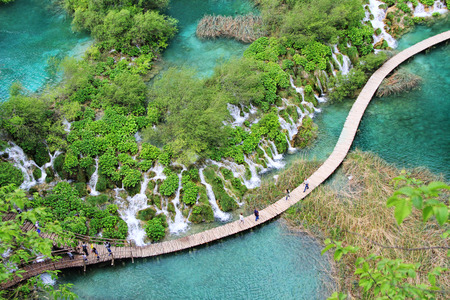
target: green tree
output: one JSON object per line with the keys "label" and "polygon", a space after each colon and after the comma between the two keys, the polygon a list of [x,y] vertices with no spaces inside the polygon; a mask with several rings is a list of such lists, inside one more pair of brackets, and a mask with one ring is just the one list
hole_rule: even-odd
{"label": "green tree", "polygon": [[[50,213],[46,208],[40,207],[32,209],[28,209],[31,205],[23,190],[15,189],[14,185],[0,187],[0,216],[2,219],[12,212],[16,214],[14,219],[0,222],[0,252],[7,255],[0,256],[0,283],[7,282],[25,271],[17,269],[17,265],[25,265],[32,262],[39,255],[45,258],[58,259],[58,257],[52,254],[52,250],[54,241],[40,237],[36,231],[23,232],[21,228],[22,224],[26,221],[33,223],[40,221],[39,225],[42,232],[47,232],[56,233],[58,237],[57,244],[71,244],[72,241],[62,230],[61,226],[57,222],[48,220]],[[4,290],[0,291],[0,299],[24,299],[31,296],[31,292],[35,289],[44,290],[56,299],[58,297],[66,299],[75,299],[76,295],[69,290],[71,284],[60,286],[58,291],[49,285],[45,285],[42,281],[35,277],[20,285],[11,290]],[[19,215],[18,210],[23,211]],[[51,272],[55,276],[57,272]],[[17,270],[12,272],[9,270]]]}
{"label": "green tree", "polygon": [[29,154],[34,155],[39,147],[39,145],[47,136],[51,123],[51,118],[53,113],[50,109],[50,104],[42,98],[29,97],[19,94],[20,95],[13,96],[7,101],[0,103],[0,126],[11,136],[13,140]]}
{"label": "green tree", "polygon": [[174,157],[186,164],[194,163],[199,157],[206,155],[206,151],[212,147],[216,147],[222,143],[224,136],[223,126],[222,122],[227,114],[226,105],[228,98],[220,93],[215,93],[214,89],[205,88],[202,81],[198,80],[192,70],[178,70],[171,68],[163,74],[161,78],[156,80],[150,91],[150,105],[156,105],[162,113],[162,122],[155,128],[149,127],[143,131],[144,139],[148,141],[170,145]]}

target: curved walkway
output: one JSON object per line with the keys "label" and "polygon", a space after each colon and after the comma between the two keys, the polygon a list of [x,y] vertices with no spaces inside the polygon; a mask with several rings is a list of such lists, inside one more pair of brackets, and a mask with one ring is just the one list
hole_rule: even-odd
{"label": "curved walkway", "polygon": [[371,76],[351,108],[338,141],[332,153],[319,169],[309,177],[310,187],[305,194],[302,187],[298,187],[291,192],[289,200],[285,200],[284,197],[273,204],[260,211],[260,220],[255,222],[253,215],[246,217],[244,223],[236,221],[202,232],[181,238],[140,247],[110,247],[113,253],[110,257],[103,245],[96,245],[100,255],[98,260],[92,253],[86,263],[79,254],[74,260],[70,260],[66,257],[56,262],[44,262],[30,265],[25,268],[27,272],[22,274],[23,278],[17,278],[3,285],[1,289],[9,287],[23,280],[50,270],[84,266],[101,262],[110,261],[114,264],[114,259],[150,257],[179,251],[215,241],[247,230],[273,219],[304,198],[316,187],[326,180],[338,167],[342,162],[350,149],[360,122],[365,110],[382,81],[389,73],[403,62],[414,55],[430,47],[450,39],[450,30],[429,38],[412,46],[396,55],[388,61]]}

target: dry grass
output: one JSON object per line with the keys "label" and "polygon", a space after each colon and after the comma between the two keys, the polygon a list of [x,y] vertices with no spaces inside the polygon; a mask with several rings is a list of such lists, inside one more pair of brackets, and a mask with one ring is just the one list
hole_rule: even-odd
{"label": "dry grass", "polygon": [[232,38],[245,43],[250,43],[263,36],[264,34],[262,30],[262,18],[251,14],[247,15],[240,15],[233,17],[232,16],[210,15],[204,16],[197,25],[196,33],[199,38],[218,38],[216,37]]}
{"label": "dry grass", "polygon": [[[416,211],[399,227],[394,218],[393,208],[386,208],[386,200],[395,191],[391,181],[399,175],[400,171],[373,154],[356,151],[348,155],[342,166],[330,184],[323,185],[318,188],[302,202],[291,208],[284,216],[292,227],[299,228],[309,232],[313,235],[322,239],[329,238],[336,240],[343,240],[345,244],[359,247],[358,256],[364,257],[372,253],[379,254],[392,259],[399,258],[407,262],[419,262],[421,265],[416,283],[424,282],[427,272],[436,266],[448,267],[449,262],[445,250],[406,251],[397,249],[386,249],[375,244],[408,248],[430,246],[445,246],[445,243],[440,236],[444,230],[434,222],[422,223],[420,214]],[[344,257],[338,265],[338,282],[341,291],[352,294],[358,298],[362,296],[354,284],[358,279],[353,275],[356,255],[349,255]],[[425,182],[441,179],[422,169],[416,169],[412,171],[412,176]],[[448,272],[441,277],[439,284],[447,291],[450,287],[450,276]],[[347,178],[352,175],[351,181]]]}
{"label": "dry grass", "polygon": [[421,78],[416,75],[403,70],[399,70],[389,77],[383,80],[381,84],[376,93],[376,96],[379,97],[387,96],[393,94],[397,94],[401,92],[408,91],[418,87],[421,82]]}

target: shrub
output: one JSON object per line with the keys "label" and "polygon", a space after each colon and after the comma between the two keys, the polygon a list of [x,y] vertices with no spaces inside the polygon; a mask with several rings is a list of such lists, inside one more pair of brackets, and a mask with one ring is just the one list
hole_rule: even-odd
{"label": "shrub", "polygon": [[148,221],[152,219],[156,215],[156,211],[154,208],[151,207],[138,211],[137,218],[140,220],[144,221]]}
{"label": "shrub", "polygon": [[183,195],[182,200],[185,204],[190,205],[196,204],[198,192],[198,188],[193,182],[189,181],[183,187]]}
{"label": "shrub", "polygon": [[154,218],[150,220],[145,228],[146,233],[149,238],[153,241],[158,241],[164,238],[165,236],[165,228],[163,225],[163,221],[159,218]]}
{"label": "shrub", "polygon": [[178,188],[179,186],[179,179],[176,173],[170,172],[159,188],[159,192],[163,195],[165,196],[169,196],[173,195]]}
{"label": "shrub", "polygon": [[74,184],[74,187],[77,191],[79,196],[81,197],[85,197],[87,194],[86,183],[82,182],[78,182]]}
{"label": "shrub", "polygon": [[101,205],[106,203],[109,202],[109,199],[107,195],[101,194],[103,195],[93,196],[87,196],[85,201],[90,205]]}
{"label": "shrub", "polygon": [[6,162],[0,162],[0,187],[2,187],[11,184],[15,184],[17,188],[21,185],[24,180],[24,178],[22,172],[11,164],[12,163]]}
{"label": "shrub", "polygon": [[154,162],[158,158],[161,153],[161,150],[158,148],[152,145],[147,143],[143,143],[142,146],[139,156],[139,158],[143,159]]}
{"label": "shrub", "polygon": [[214,214],[212,209],[210,205],[208,204],[203,203],[199,203],[193,207],[192,212],[189,218],[189,221],[193,223],[208,222],[213,222],[214,220]]}

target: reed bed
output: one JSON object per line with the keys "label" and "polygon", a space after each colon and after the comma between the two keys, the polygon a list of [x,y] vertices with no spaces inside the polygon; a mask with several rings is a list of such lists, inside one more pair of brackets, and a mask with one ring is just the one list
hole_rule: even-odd
{"label": "reed bed", "polygon": [[[348,155],[346,159],[336,173],[324,184],[314,190],[311,195],[289,209],[283,216],[293,230],[302,230],[321,240],[327,238],[344,241],[344,245],[352,245],[360,248],[357,254],[344,256],[336,266],[335,278],[339,290],[358,299],[364,296],[357,285],[358,277],[354,275],[356,258],[366,256],[373,253],[392,259],[401,259],[406,262],[417,262],[421,264],[415,283],[426,282],[427,272],[437,266],[449,267],[449,262],[446,250],[440,249],[413,251],[407,251],[395,248],[385,248],[381,246],[390,246],[406,248],[437,246],[448,246],[440,236],[445,231],[434,222],[422,223],[422,214],[416,211],[399,227],[395,221],[393,208],[386,208],[386,200],[395,190],[391,180],[399,175],[401,171],[374,155],[356,150]],[[300,161],[280,175],[277,184],[266,183],[261,186],[261,192],[256,190],[252,206],[265,205],[272,196],[278,199],[284,192],[287,184],[290,188],[301,183],[305,175],[317,168],[317,163]],[[412,176],[425,182],[443,179],[424,169],[412,169]],[[447,292],[450,288],[450,275],[447,271],[439,280],[439,285]],[[437,298],[446,298],[441,294],[436,294]]]}
{"label": "reed bed", "polygon": [[376,96],[379,97],[387,96],[393,94],[397,94],[401,92],[408,91],[418,87],[421,82],[422,81],[420,77],[416,75],[403,70],[399,70],[389,77],[383,80],[381,84],[376,93]]}
{"label": "reed bed", "polygon": [[260,16],[256,16],[252,14],[246,15],[238,15],[234,17],[230,16],[214,15],[205,15],[199,22],[196,30],[196,34],[199,38],[210,39],[221,37],[226,38],[232,38],[245,43],[250,43],[263,36],[264,34],[262,27],[262,19]]}

